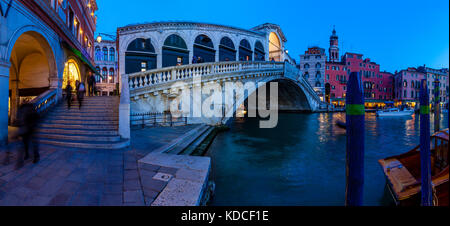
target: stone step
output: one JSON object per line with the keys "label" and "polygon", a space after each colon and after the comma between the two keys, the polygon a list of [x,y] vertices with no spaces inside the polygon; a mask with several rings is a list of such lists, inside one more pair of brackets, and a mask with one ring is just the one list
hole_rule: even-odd
{"label": "stone step", "polygon": [[65,109],[67,108],[62,109],[61,108],[51,111],[51,113],[54,113],[60,114],[73,113],[81,113],[85,114],[98,113],[118,113],[118,109],[104,109],[106,108],[100,109],[102,108],[96,109],[90,109],[82,108],[81,110],[77,108]]}
{"label": "stone step", "polygon": [[71,135],[69,134],[86,135],[90,135],[109,136],[116,136],[118,135],[118,131],[116,130],[86,130],[78,129],[80,130],[74,129],[67,129],[49,128],[41,128],[37,130],[38,133],[42,133],[59,134],[66,134]]}
{"label": "stone step", "polygon": [[198,130],[190,135],[191,136],[187,136],[176,145],[174,147],[167,151],[167,153],[174,154],[179,154],[181,153],[202,136],[202,135],[206,133],[210,127],[211,126],[203,126],[199,128],[198,129]]}
{"label": "stone step", "polygon": [[178,153],[180,154],[187,155],[191,155],[201,144],[210,134],[214,129],[215,128],[211,126],[201,135],[197,137],[195,141],[190,144],[185,149]]}
{"label": "stone step", "polygon": [[58,140],[62,140],[81,141],[85,141],[106,142],[117,142],[121,140],[120,136],[94,136],[96,135],[85,136],[73,134],[69,135],[70,134],[61,135],[63,134],[58,134],[40,133],[36,133],[35,137],[42,138]]}
{"label": "stone step", "polygon": [[70,115],[64,115],[57,114],[53,115],[50,115],[49,114],[48,119],[57,120],[88,120],[107,121],[118,121],[119,117],[117,116],[112,116],[98,115],[100,116],[95,115],[91,116],[92,115],[80,115],[76,116]]}
{"label": "stone step", "polygon": [[60,124],[79,125],[118,125],[118,120],[105,121],[93,120],[55,120],[50,118],[43,121],[44,123],[55,124]]}
{"label": "stone step", "polygon": [[118,130],[118,126],[116,125],[84,125],[68,124],[64,124],[46,123],[42,123],[37,127],[40,128],[48,128],[67,129],[76,129],[95,130]]}
{"label": "stone step", "polygon": [[58,140],[43,138],[39,138],[37,139],[40,143],[47,144],[74,148],[89,149],[121,149],[129,146],[131,141],[127,140],[122,140],[115,142],[83,142],[71,140]]}

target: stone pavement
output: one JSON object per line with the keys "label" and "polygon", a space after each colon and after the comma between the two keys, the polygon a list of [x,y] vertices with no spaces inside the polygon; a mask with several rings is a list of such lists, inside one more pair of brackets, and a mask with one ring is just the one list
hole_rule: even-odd
{"label": "stone pavement", "polygon": [[[15,206],[27,205],[40,206],[50,205],[91,206],[122,206],[151,205],[155,198],[161,193],[168,183],[164,175],[176,175],[177,169],[169,167],[148,165],[138,168],[138,160],[147,154],[171,140],[193,128],[193,126],[180,127],[149,128],[132,131],[133,140],[130,148],[119,150],[91,150],[60,147],[40,144],[41,162],[32,165],[31,160],[27,160],[23,168],[15,171],[16,150],[21,147],[21,143],[13,143],[6,147],[0,147],[0,206],[10,205]],[[7,149],[12,151],[10,164],[3,165]]]}

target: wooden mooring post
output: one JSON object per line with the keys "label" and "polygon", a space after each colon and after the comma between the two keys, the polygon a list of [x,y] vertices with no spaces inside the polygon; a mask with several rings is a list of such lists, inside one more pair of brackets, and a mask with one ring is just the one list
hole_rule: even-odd
{"label": "wooden mooring post", "polygon": [[421,206],[432,206],[432,198],[431,175],[431,167],[430,144],[430,111],[429,96],[427,84],[427,80],[423,79],[421,82],[420,93],[420,151],[421,173]]}
{"label": "wooden mooring post", "polygon": [[346,123],[347,127],[346,160],[346,206],[361,206],[363,203],[364,168],[364,157],[365,113],[364,98],[361,78],[361,74],[357,72],[351,72],[347,85],[346,106]]}

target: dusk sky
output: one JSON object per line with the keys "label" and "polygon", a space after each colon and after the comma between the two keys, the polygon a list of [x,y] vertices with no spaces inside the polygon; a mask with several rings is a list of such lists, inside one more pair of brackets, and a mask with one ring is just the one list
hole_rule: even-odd
{"label": "dusk sky", "polygon": [[290,55],[299,61],[299,56],[310,46],[317,45],[328,50],[329,38],[334,24],[337,31],[341,53],[350,52],[362,53],[366,57],[381,65],[381,70],[386,70],[392,72],[412,66],[420,66],[425,64],[430,67],[440,68],[449,66],[449,0],[443,0],[437,1],[433,0],[421,1],[417,0],[401,1],[386,0],[372,1],[331,1],[310,1],[288,0],[281,1],[255,0],[229,0],[225,1],[205,0],[190,1],[186,0],[168,0],[164,1],[148,0],[96,0],[99,7],[97,32],[115,34],[118,27],[138,23],[164,21],[192,21],[226,25],[248,29],[267,22],[280,25],[288,40],[286,46]]}

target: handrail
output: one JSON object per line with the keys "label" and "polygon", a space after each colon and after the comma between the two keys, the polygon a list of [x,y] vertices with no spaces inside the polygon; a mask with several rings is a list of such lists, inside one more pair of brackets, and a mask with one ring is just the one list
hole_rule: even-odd
{"label": "handrail", "polygon": [[33,99],[33,100],[29,102],[33,105],[37,113],[41,114],[41,115],[48,111],[50,107],[54,106],[57,102],[57,89],[50,89],[41,94],[37,97]]}

